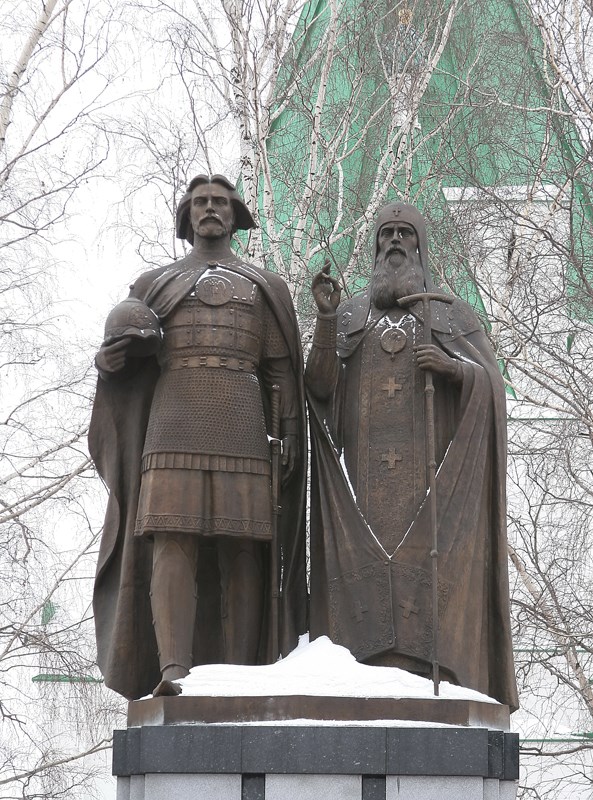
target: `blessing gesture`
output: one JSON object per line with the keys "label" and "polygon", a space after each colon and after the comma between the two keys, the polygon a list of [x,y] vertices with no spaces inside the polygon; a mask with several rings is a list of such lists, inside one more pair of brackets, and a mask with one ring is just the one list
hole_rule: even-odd
{"label": "blessing gesture", "polygon": [[311,286],[311,290],[320,314],[334,314],[340,302],[341,292],[340,282],[329,274],[331,266],[330,260],[326,260],[324,267],[313,279]]}

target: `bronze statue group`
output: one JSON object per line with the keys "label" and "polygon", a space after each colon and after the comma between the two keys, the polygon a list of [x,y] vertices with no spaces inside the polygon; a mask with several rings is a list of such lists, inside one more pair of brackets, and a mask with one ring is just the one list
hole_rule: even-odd
{"label": "bronze statue group", "polygon": [[[367,664],[398,667],[433,679],[436,694],[440,678],[482,692],[515,709],[518,705],[511,647],[505,515],[506,433],[505,389],[495,356],[478,318],[465,302],[435,289],[429,272],[426,225],[418,209],[392,202],[377,213],[371,280],[367,290],[341,302],[341,287],[326,267],[311,282],[318,313],[312,347],[304,369],[298,325],[289,290],[280,276],[243,261],[230,247],[234,232],[254,227],[253,218],[232,184],[222,175],[193,178],[177,210],[176,235],[193,245],[187,257],[141,275],[107,319],[104,341],[95,359],[99,375],[89,438],[91,455],[110,493],[93,592],[99,663],[108,686],[128,698],[179,694],[181,680],[193,666],[206,663],[268,664],[295,648],[299,634],[326,635]],[[307,589],[305,525],[308,438],[311,450],[310,583]]]}

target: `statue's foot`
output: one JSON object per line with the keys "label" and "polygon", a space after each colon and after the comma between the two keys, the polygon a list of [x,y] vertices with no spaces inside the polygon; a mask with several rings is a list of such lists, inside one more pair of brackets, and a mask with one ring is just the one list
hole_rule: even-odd
{"label": "statue's foot", "polygon": [[162,679],[153,691],[153,697],[168,696],[176,696],[181,694],[182,688],[180,684],[167,679]]}
{"label": "statue's foot", "polygon": [[176,681],[185,677],[189,674],[189,670],[185,667],[174,663],[166,666],[162,671],[162,679],[153,692],[153,697],[164,696],[175,696],[182,693],[182,687]]}

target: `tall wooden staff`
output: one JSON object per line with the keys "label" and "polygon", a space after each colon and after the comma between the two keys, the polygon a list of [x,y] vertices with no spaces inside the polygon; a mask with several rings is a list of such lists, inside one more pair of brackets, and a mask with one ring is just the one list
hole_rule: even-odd
{"label": "tall wooden staff", "polygon": [[280,497],[281,473],[280,407],[280,386],[275,383],[272,387],[270,408],[271,414],[271,436],[270,440],[271,454],[271,484],[272,506],[272,539],[270,543],[270,578],[271,600],[271,663],[275,663],[279,655],[279,602],[280,598],[279,575],[279,550],[278,531],[281,508],[279,503]]}
{"label": "tall wooden staff", "polygon": [[[438,599],[438,529],[436,499],[436,467],[435,442],[434,403],[434,391],[433,376],[431,370],[425,370],[425,431],[427,483],[429,490],[429,504],[431,539],[431,552],[432,614],[432,670],[434,695],[439,696],[439,622]],[[420,301],[423,307],[424,344],[432,345],[432,329],[431,300],[451,304],[454,298],[439,293],[425,292],[404,297],[398,300],[399,305],[406,307]]]}

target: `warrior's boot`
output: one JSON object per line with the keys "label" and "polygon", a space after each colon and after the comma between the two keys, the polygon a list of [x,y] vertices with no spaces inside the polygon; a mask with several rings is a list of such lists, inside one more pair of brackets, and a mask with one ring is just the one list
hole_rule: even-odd
{"label": "warrior's boot", "polygon": [[197,537],[173,534],[156,534],[154,543],[153,564],[150,597],[162,679],[153,692],[153,696],[176,695],[181,693],[181,687],[175,681],[188,675],[193,663],[192,649],[197,603],[196,586],[197,550]]}
{"label": "warrior's boot", "polygon": [[252,665],[258,663],[263,616],[263,586],[262,545],[258,542],[221,537],[218,543],[219,565],[222,589],[222,615],[225,663]]}

